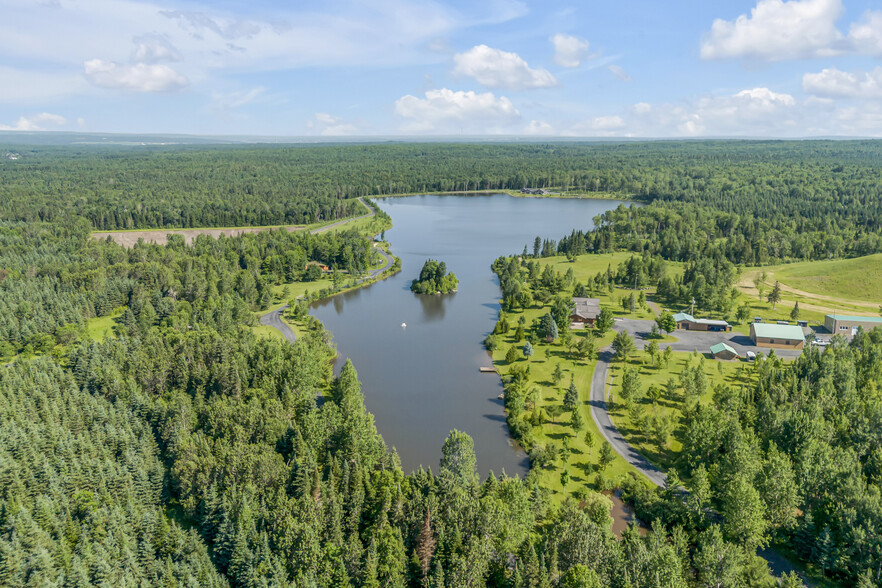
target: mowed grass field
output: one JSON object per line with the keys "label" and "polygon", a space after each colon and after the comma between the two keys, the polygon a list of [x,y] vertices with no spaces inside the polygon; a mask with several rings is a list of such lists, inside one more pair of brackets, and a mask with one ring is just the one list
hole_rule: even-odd
{"label": "mowed grass field", "polygon": [[799,290],[814,294],[830,296],[847,300],[863,301],[878,304],[882,301],[882,253],[858,258],[797,263],[769,268],[772,278]]}
{"label": "mowed grass field", "polygon": [[[548,344],[543,341],[534,346],[534,355],[528,359],[521,355],[516,363],[530,368],[529,382],[538,389],[537,405],[545,413],[558,415],[531,429],[534,441],[538,445],[554,444],[559,448],[563,447],[564,437],[569,437],[570,457],[565,461],[560,457],[553,465],[539,469],[539,482],[541,486],[550,490],[554,498],[561,500],[584,486],[597,491],[596,476],[599,471],[599,461],[600,449],[603,438],[591,415],[589,402],[591,381],[596,364],[595,360],[586,361],[574,359],[559,342]],[[535,318],[544,315],[548,309],[529,309],[526,313],[514,312],[509,314],[509,320],[514,326],[507,335],[500,335],[500,346],[493,354],[493,362],[501,374],[505,374],[511,367],[505,361],[506,351],[513,345],[524,346],[525,340],[515,341],[514,335],[518,318],[523,314],[527,319],[527,326]],[[572,377],[579,394],[578,407],[585,427],[577,433],[570,424],[572,416],[570,411],[563,409],[563,399]],[[617,454],[614,460],[602,474],[613,481],[633,472],[638,472]],[[552,376],[557,363],[561,364],[564,375],[559,384],[555,385]],[[602,338],[596,338],[597,349],[609,344],[614,336],[611,332]],[[561,483],[561,474],[565,467],[569,473],[570,481],[565,489]],[[593,442],[590,448],[585,440],[585,431],[590,431]],[[583,337],[584,333],[575,330],[576,337]]]}
{"label": "mowed grass field", "polygon": [[857,258],[804,262],[748,269],[742,276],[739,286],[742,290],[756,292],[752,279],[766,271],[766,283],[772,286],[777,279],[785,288],[785,292],[815,304],[839,305],[856,309],[864,308],[862,314],[875,314],[882,303],[882,253]]}
{"label": "mowed grass field", "polygon": [[118,318],[122,316],[125,309],[121,307],[113,310],[108,316],[92,318],[86,321],[86,331],[90,339],[100,342],[102,342],[108,337],[115,337],[114,328]]}
{"label": "mowed grass field", "polygon": [[[574,276],[581,283],[601,272],[605,272],[610,266],[614,272],[622,262],[623,263],[636,254],[632,252],[614,252],[599,254],[587,254],[578,256],[575,262],[569,262],[565,256],[559,256],[540,258],[539,262],[544,265],[551,265],[557,272],[565,274],[569,268],[573,269]],[[683,264],[679,262],[666,262],[670,277],[680,277],[683,272]]]}

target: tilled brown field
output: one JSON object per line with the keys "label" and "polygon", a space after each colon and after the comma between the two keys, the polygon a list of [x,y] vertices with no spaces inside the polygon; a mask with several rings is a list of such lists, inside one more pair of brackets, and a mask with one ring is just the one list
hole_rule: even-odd
{"label": "tilled brown field", "polygon": [[[100,239],[105,239],[109,237],[123,247],[130,248],[134,246],[140,238],[147,242],[155,243],[166,246],[169,234],[182,235],[188,245],[199,235],[208,235],[216,238],[222,235],[232,237],[248,233],[255,233],[275,229],[279,227],[251,227],[247,228],[209,229],[172,229],[160,230],[93,232],[91,238]],[[304,230],[305,226],[288,226],[283,228],[290,232]]]}

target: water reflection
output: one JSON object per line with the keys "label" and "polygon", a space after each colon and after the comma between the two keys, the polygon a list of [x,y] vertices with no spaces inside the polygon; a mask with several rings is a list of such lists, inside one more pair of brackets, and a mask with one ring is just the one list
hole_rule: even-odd
{"label": "water reflection", "polygon": [[441,295],[435,295],[415,294],[416,298],[421,302],[423,312],[422,317],[427,322],[437,321],[443,319],[445,315],[445,310],[448,305],[453,303],[456,293]]}

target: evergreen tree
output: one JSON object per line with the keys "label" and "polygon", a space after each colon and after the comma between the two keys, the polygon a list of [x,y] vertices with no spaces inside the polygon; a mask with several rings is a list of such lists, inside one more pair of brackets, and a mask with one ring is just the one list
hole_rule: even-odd
{"label": "evergreen tree", "polygon": [[781,299],[781,290],[780,283],[776,280],[774,287],[767,296],[767,300],[772,306],[773,311],[776,305]]}

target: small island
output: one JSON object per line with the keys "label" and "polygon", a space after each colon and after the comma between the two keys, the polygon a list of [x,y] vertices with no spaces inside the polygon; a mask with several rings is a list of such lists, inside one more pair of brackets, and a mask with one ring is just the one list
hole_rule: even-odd
{"label": "small island", "polygon": [[445,294],[456,291],[458,283],[456,275],[452,273],[447,273],[447,268],[445,262],[439,262],[435,260],[429,259],[423,265],[419,278],[413,280],[410,289],[414,292],[420,294]]}

